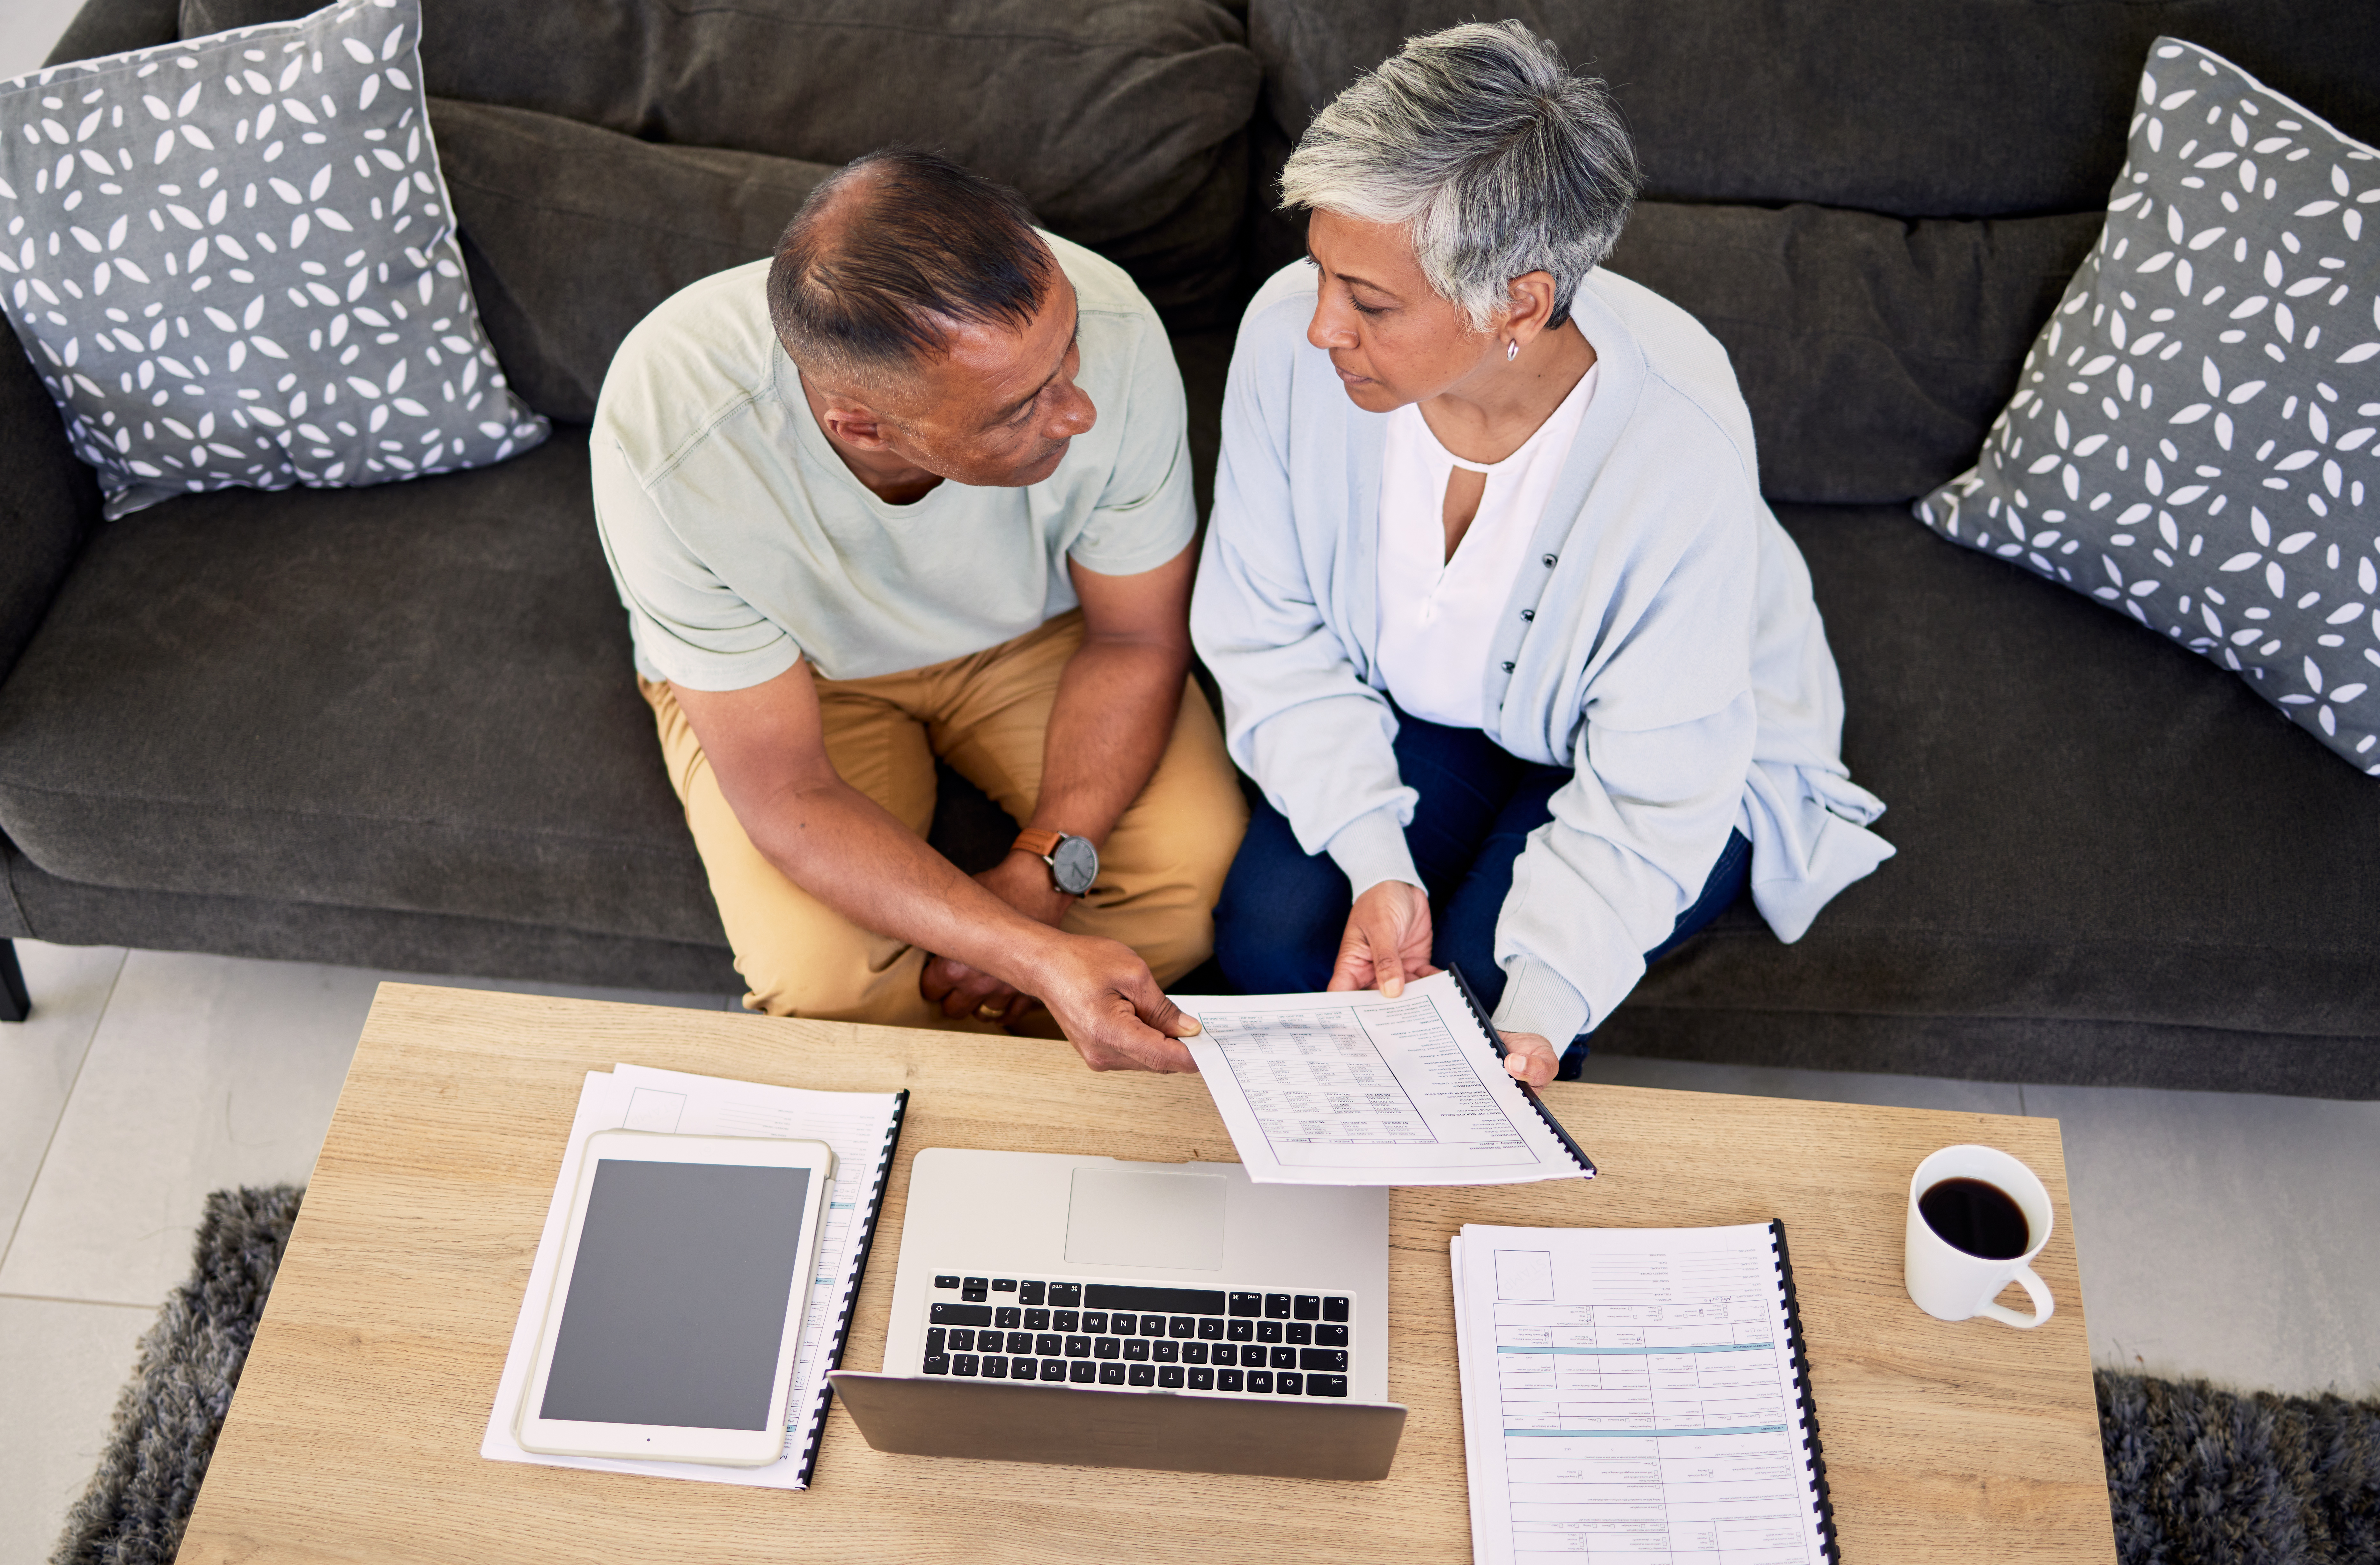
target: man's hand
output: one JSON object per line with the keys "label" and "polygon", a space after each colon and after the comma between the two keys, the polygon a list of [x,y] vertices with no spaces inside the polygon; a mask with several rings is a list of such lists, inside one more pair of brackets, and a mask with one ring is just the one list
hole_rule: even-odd
{"label": "man's hand", "polygon": [[1534,1087],[1544,1087],[1555,1079],[1559,1066],[1559,1053],[1546,1037],[1531,1033],[1502,1031],[1501,1036],[1507,1049],[1504,1063],[1509,1074]]}
{"label": "man's hand", "polygon": [[1440,970],[1429,964],[1433,927],[1426,892],[1408,882],[1382,881],[1368,889],[1354,901],[1327,988],[1330,992],[1376,988],[1391,999],[1399,997],[1407,979],[1427,977]]}
{"label": "man's hand", "polygon": [[[1002,981],[952,957],[929,956],[919,975],[920,992],[928,1001],[938,1003],[945,1015],[954,1018],[973,1013],[984,1019],[1014,1024],[1037,1001]],[[1019,848],[973,879],[1017,912],[1055,928],[1076,899],[1058,889],[1046,861]]]}
{"label": "man's hand", "polygon": [[1196,1071],[1195,1060],[1178,1039],[1199,1033],[1200,1024],[1172,1005],[1137,954],[1121,942],[1089,937],[1060,936],[1035,982],[1040,996],[1079,1054],[1093,1070],[1136,1069],[1170,1073]]}

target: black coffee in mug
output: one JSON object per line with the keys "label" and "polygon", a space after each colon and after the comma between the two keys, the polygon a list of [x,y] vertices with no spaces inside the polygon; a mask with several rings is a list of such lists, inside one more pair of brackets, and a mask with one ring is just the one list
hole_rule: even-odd
{"label": "black coffee in mug", "polygon": [[1918,1197],[1919,1211],[1932,1231],[1946,1243],[1972,1256],[1993,1260],[2014,1259],[2031,1248],[2029,1226],[2023,1211],[2013,1198],[1991,1183],[1970,1177],[1954,1177],[1937,1182]]}

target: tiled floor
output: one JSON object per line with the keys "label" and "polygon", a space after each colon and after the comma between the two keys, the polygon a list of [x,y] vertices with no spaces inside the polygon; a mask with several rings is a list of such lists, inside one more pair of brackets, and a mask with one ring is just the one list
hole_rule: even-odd
{"label": "tiled floor", "polygon": [[[94,1467],[110,1411],[157,1304],[184,1274],[205,1194],[230,1184],[306,1180],[377,981],[387,975],[352,969],[19,942],[37,1016],[0,1031],[0,1565],[30,1565],[47,1557],[67,1508]],[[2380,1104],[2111,1089],[2049,1088],[1904,1077],[1702,1066],[1599,1056],[1592,1077],[1631,1085],[2058,1116],[2062,1123],[2093,1351],[2096,1361],[2291,1390],[2380,1391]],[[722,998],[490,986],[713,1008]]]}

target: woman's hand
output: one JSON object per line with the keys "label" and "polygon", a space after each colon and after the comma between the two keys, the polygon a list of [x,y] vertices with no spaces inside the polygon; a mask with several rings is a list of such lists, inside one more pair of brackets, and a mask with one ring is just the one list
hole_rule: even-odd
{"label": "woman's hand", "polygon": [[1376,988],[1391,999],[1399,997],[1407,979],[1425,977],[1440,971],[1429,963],[1433,927],[1426,892],[1408,882],[1381,881],[1354,900],[1327,989],[1329,992]]}
{"label": "woman's hand", "polygon": [[1547,1086],[1555,1079],[1559,1066],[1559,1053],[1546,1037],[1531,1033],[1502,1031],[1501,1036],[1507,1049],[1504,1063],[1509,1074],[1534,1087]]}

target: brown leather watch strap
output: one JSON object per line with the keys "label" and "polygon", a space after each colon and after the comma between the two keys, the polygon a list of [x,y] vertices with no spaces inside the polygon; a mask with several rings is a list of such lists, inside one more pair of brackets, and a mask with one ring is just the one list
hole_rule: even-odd
{"label": "brown leather watch strap", "polygon": [[1014,848],[1021,848],[1038,856],[1046,858],[1055,852],[1062,839],[1062,833],[1053,830],[1038,829],[1026,829],[1020,831],[1014,844]]}

